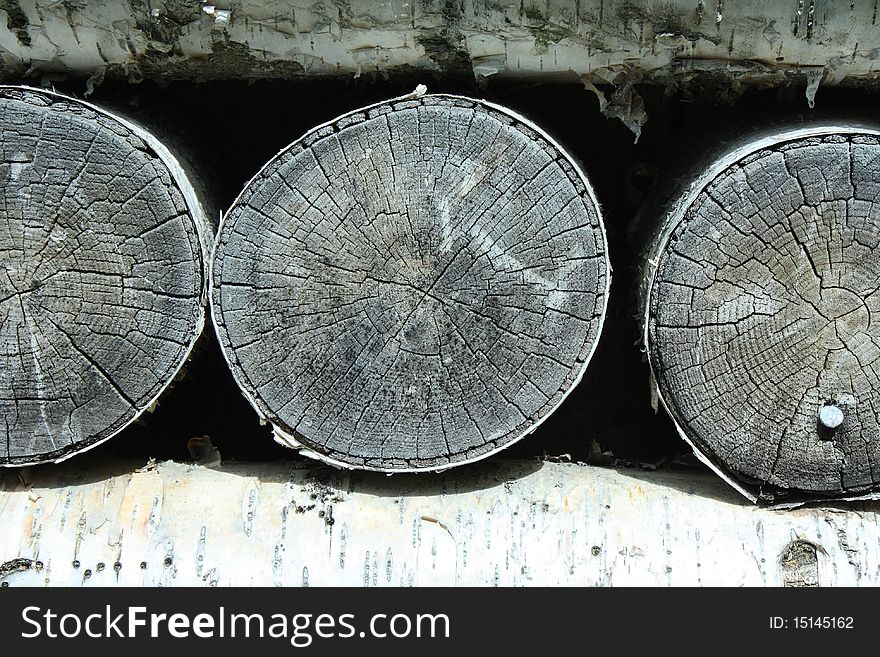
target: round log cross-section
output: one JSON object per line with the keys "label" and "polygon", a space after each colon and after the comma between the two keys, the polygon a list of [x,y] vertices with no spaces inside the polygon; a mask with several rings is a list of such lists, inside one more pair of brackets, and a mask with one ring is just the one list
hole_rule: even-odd
{"label": "round log cross-section", "polygon": [[4,433],[0,446],[0,465],[17,465],[62,459],[116,434],[150,406],[182,366],[203,326],[208,276],[204,273],[210,233],[198,200],[173,156],[145,130],[82,102],[53,93],[18,87],[0,87],[0,196],[3,200],[0,233],[0,343],[4,360],[0,373],[0,418]]}
{"label": "round log cross-section", "polygon": [[368,107],[316,128],[277,156],[252,180],[223,219],[214,253],[211,304],[219,339],[238,382],[260,414],[274,426],[276,439],[336,465],[386,471],[439,469],[481,458],[529,433],[560,404],[585,371],[603,322],[610,276],[602,221],[591,187],[570,158],[544,132],[502,107],[455,96],[413,96]]}
{"label": "round log cross-section", "polygon": [[870,130],[815,128],[774,135],[732,152],[707,171],[673,209],[652,263],[656,266],[648,300],[647,343],[660,395],[683,435],[705,459],[748,496],[778,503],[806,499],[872,495],[880,482],[880,220],[880,139]]}

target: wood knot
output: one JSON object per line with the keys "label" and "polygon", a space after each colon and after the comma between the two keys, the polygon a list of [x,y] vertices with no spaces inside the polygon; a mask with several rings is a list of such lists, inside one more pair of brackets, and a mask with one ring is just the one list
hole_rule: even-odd
{"label": "wood knot", "polygon": [[819,587],[819,575],[817,547],[808,541],[797,540],[788,544],[782,552],[779,563],[780,567],[782,583],[784,587]]}

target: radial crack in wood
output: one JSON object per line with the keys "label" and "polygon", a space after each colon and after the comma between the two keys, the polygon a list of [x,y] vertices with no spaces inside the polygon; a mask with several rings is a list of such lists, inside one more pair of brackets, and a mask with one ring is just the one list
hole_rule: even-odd
{"label": "radial crack in wood", "polygon": [[205,267],[210,231],[198,199],[176,160],[159,141],[140,127],[85,103],[53,93],[20,87],[0,87],[0,343],[0,421],[3,425],[0,465],[18,465],[65,458],[114,435],[150,407],[182,366],[203,326],[207,283]]}
{"label": "radial crack in wood", "polygon": [[541,130],[504,108],[458,96],[426,96],[384,102],[349,114],[310,132],[271,161],[249,184],[223,219],[213,259],[212,311],[218,336],[237,380],[261,416],[274,425],[277,439],[337,465],[387,471],[438,469],[484,457],[529,433],[561,403],[583,374],[602,326],[610,277],[603,226],[592,188],[570,157]]}
{"label": "radial crack in wood", "polygon": [[647,338],[651,364],[662,399],[685,437],[703,457],[748,496],[776,502],[818,498],[871,496],[878,490],[880,447],[880,246],[880,141],[873,130],[850,128],[813,128],[774,135],[732,152],[704,175],[673,209],[653,261],[656,266],[648,300]]}

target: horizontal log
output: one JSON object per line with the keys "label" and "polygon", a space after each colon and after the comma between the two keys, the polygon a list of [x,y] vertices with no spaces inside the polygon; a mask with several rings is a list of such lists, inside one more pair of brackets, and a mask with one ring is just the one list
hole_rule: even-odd
{"label": "horizontal log", "polygon": [[220,342],[238,383],[280,441],[339,465],[391,471],[437,469],[476,460],[507,446],[531,432],[558,407],[582,377],[595,348],[604,318],[610,275],[604,231],[592,188],[569,156],[540,129],[500,106],[459,97],[415,95],[358,110],[317,128],[279,154],[248,185],[222,220],[213,260],[212,311]]}
{"label": "horizontal log", "polygon": [[20,87],[1,87],[0,92],[0,195],[3,207],[0,236],[3,269],[0,281],[0,345],[5,361],[0,373],[1,466],[63,459],[115,435],[152,406],[183,365],[204,325],[207,280],[206,265],[212,233],[200,201],[177,159],[150,133],[118,116],[62,95]]}
{"label": "horizontal log", "polygon": [[660,395],[686,440],[708,461],[750,497],[779,502],[808,498],[876,496],[880,430],[877,365],[880,354],[880,326],[875,319],[880,311],[877,196],[880,191],[880,140],[875,129],[841,126],[826,126],[779,132],[738,145],[700,174],[670,209],[649,262],[651,287],[647,302],[647,344]]}
{"label": "horizontal log", "polygon": [[810,70],[826,82],[876,80],[877,12],[873,0],[819,3],[694,0],[658,2],[623,0],[395,0],[388,2],[350,0],[329,3],[318,0],[246,0],[235,2],[89,0],[75,3],[50,0],[10,1],[0,10],[0,55],[5,76],[33,75],[50,79],[81,75],[122,75],[132,79],[199,79],[346,75],[403,70],[462,72],[478,77],[490,75],[536,76],[577,75],[593,82],[613,81],[621,73],[647,81],[690,77],[701,72],[725,75],[738,84],[780,82],[787,72]]}
{"label": "horizontal log", "polygon": [[880,517],[876,504],[854,503],[844,508],[809,507],[782,513],[750,505],[711,473],[618,470],[552,462],[495,460],[430,477],[341,471],[300,462],[229,464],[214,468],[170,462],[145,464],[97,461],[87,455],[73,464],[6,472],[0,492],[0,580],[7,585],[135,586],[146,585],[193,586],[310,585],[373,586],[692,585],[757,586],[877,585],[880,568]]}

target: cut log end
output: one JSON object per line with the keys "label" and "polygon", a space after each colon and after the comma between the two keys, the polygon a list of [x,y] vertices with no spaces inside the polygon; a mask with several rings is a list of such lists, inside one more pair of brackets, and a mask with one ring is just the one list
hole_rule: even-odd
{"label": "cut log end", "polygon": [[709,174],[707,182],[676,210],[658,254],[649,300],[648,337],[650,358],[661,396],[687,439],[713,464],[759,498],[775,501],[805,497],[865,496],[878,490],[880,466],[880,222],[876,201],[880,196],[880,140],[865,131],[819,129],[783,135],[756,144]]}
{"label": "cut log end", "polygon": [[342,117],[294,143],[255,177],[224,218],[214,255],[212,307],[219,338],[239,384],[281,439],[337,465],[387,471],[436,469],[477,459],[504,447],[533,430],[580,379],[592,354],[603,320],[610,275],[600,214],[589,184],[571,160],[547,135],[503,108],[459,97],[425,96],[419,99],[390,101]]}
{"label": "cut log end", "polygon": [[56,94],[17,87],[1,87],[0,92],[0,196],[3,209],[0,225],[0,340],[4,361],[0,376],[0,465],[17,465],[64,458],[116,434],[152,404],[184,362],[204,322],[204,242],[208,239],[197,202],[167,151],[145,131],[86,104]]}

